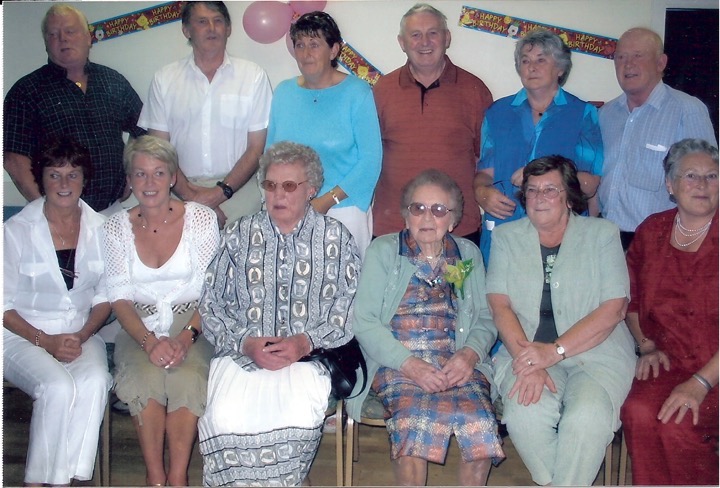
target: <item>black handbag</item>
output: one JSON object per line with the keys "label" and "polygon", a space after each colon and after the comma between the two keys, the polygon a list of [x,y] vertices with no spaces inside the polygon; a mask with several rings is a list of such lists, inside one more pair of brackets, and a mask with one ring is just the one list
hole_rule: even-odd
{"label": "black handbag", "polygon": [[331,394],[337,399],[345,399],[349,397],[357,381],[357,369],[360,368],[363,375],[363,379],[361,391],[365,389],[367,378],[367,367],[361,350],[358,341],[353,337],[349,342],[339,347],[330,349],[320,348],[315,349],[298,361],[317,361],[324,365],[330,373],[332,389]]}

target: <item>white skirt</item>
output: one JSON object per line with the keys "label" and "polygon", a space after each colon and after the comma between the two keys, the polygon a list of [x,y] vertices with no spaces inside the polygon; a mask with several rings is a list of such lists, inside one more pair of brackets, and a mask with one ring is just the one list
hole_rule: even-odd
{"label": "white skirt", "polygon": [[198,424],[201,452],[203,456],[203,483],[208,486],[236,485],[261,486],[296,486],[303,482],[309,471],[321,439],[323,423],[331,387],[329,376],[322,366],[309,362],[298,362],[278,371],[260,370],[249,372],[241,368],[229,357],[212,359],[209,377],[207,407]]}

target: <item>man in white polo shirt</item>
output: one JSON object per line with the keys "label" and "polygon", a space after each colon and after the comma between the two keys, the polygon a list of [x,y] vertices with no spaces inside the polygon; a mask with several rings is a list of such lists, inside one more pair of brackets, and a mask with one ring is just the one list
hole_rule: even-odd
{"label": "man in white polo shirt", "polygon": [[254,63],[229,56],[225,48],[232,29],[230,16],[224,2],[187,2],[182,9],[182,31],[194,50],[190,56],[161,68],[154,76],[146,103],[143,108],[138,125],[148,129],[150,134],[169,140],[177,148],[180,169],[174,191],[180,198],[209,206],[216,211],[221,226],[260,210],[260,192],[254,177],[264,148],[272,94],[270,83],[264,70]]}

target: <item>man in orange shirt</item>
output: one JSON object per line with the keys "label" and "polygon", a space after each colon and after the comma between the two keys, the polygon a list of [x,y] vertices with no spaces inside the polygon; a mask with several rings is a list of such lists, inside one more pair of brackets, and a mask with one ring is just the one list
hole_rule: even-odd
{"label": "man in orange shirt", "polygon": [[492,96],[484,83],[477,77],[454,65],[446,54],[451,38],[445,15],[428,4],[416,4],[401,19],[398,43],[409,59],[405,65],[381,78],[373,89],[380,123],[383,146],[383,166],[376,190],[373,210],[375,236],[399,231],[405,227],[400,210],[400,195],[403,187],[421,171],[431,168],[439,169],[450,175],[462,189],[465,202],[463,218],[454,233],[478,242],[480,223],[479,209],[475,202],[472,184],[480,151],[480,132],[485,110],[492,102]]}

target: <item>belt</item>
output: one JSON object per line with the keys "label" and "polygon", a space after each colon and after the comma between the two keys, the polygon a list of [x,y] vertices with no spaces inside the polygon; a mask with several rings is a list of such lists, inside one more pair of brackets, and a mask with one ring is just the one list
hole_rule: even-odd
{"label": "belt", "polygon": [[[194,301],[178,304],[172,306],[171,309],[174,314],[182,314],[187,312],[187,311],[196,309],[198,304],[197,300]],[[153,305],[140,304],[136,302],[134,304],[136,309],[143,311],[149,315],[153,315],[157,313],[157,307]]]}

